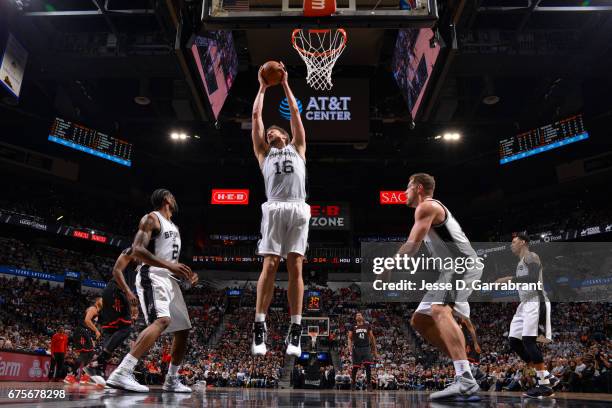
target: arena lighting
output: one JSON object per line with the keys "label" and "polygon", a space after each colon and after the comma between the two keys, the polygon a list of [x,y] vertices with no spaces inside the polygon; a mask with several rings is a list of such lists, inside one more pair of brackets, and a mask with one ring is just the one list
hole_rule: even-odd
{"label": "arena lighting", "polygon": [[446,141],[456,141],[460,140],[461,136],[459,133],[455,132],[451,133],[446,133],[443,135],[443,139]]}
{"label": "arena lighting", "polygon": [[438,140],[442,138],[442,135],[437,135],[433,138],[436,140]]}
{"label": "arena lighting", "polygon": [[174,132],[172,133],[171,133],[170,137],[172,138],[170,139],[177,140],[179,139],[179,134],[175,132]]}
{"label": "arena lighting", "polygon": [[181,140],[185,140],[189,137],[184,133],[181,133],[180,135],[179,133],[179,139]]}
{"label": "arena lighting", "polygon": [[200,139],[200,137],[201,136],[197,135],[192,136],[196,139]]}
{"label": "arena lighting", "polygon": [[65,216],[61,215],[59,215],[61,216],[57,217],[56,221],[62,220],[61,219]]}

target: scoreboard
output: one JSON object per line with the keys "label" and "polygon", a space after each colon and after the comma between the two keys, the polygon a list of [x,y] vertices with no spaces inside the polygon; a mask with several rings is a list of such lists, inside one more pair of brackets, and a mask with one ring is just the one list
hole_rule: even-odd
{"label": "scoreboard", "polygon": [[501,140],[499,144],[500,164],[504,164],[573,143],[587,139],[590,136],[584,127],[582,114],[580,114],[520,134],[513,137]]}
{"label": "scoreboard", "polygon": [[74,123],[60,118],[56,118],[50,129],[48,140],[110,161],[130,167],[133,145],[125,141],[110,136],[79,124]]}

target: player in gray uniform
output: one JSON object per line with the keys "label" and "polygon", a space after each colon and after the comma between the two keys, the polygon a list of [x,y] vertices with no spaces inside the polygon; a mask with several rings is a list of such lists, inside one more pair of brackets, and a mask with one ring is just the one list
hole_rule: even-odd
{"label": "player in gray uniform", "polygon": [[258,281],[255,320],[253,327],[252,355],[265,355],[267,351],[265,316],[273,298],[275,277],[281,258],[286,258],[289,281],[287,292],[291,319],[291,323],[286,340],[288,355],[301,356],[300,338],[302,330],[301,320],[304,286],[302,276],[303,259],[306,250],[311,207],[306,202],[306,175],[305,158],[306,144],[305,133],[297,103],[288,84],[288,77],[285,69],[281,83],[288,101],[291,114],[290,124],[291,134],[276,125],[265,129],[262,118],[262,112],[265,92],[267,87],[260,70],[258,76],[260,87],[254,102],[252,114],[252,139],[254,152],[263,175],[266,190],[267,202],[262,205],[261,239],[258,245],[258,254],[264,257],[263,268]]}
{"label": "player in gray uniform", "polygon": [[[438,283],[452,283],[460,279],[466,281],[468,287],[473,280],[479,279],[483,269],[476,266],[477,255],[457,221],[442,203],[432,198],[435,187],[435,179],[430,175],[418,172],[410,177],[406,193],[408,206],[415,209],[415,221],[408,238],[399,251],[400,255],[414,256],[419,251],[421,243],[424,242],[432,258],[471,259],[471,263],[475,267],[467,268],[462,274],[455,270],[440,269]],[[466,352],[464,335],[453,317],[453,313],[469,318],[469,305],[467,301],[471,291],[438,290],[427,292],[412,317],[411,324],[424,338],[453,360],[456,372],[455,381],[443,390],[430,394],[430,399],[455,399],[471,401],[480,399],[476,395],[480,387],[472,376]]]}
{"label": "player in gray uniform", "polygon": [[[550,316],[551,308],[546,292],[542,290],[518,290],[520,302],[511,323],[509,333],[509,342],[512,349],[529,365],[535,368],[538,381],[537,386],[527,391],[524,395],[531,398],[542,399],[554,395],[550,380],[555,380],[546,369],[543,359],[542,353],[537,344],[537,339],[547,343],[552,340]],[[513,238],[511,245],[511,250],[519,259],[515,277],[510,276],[499,278],[496,282],[532,283],[543,282],[543,268],[539,257],[536,253],[529,250],[529,237],[523,232]]]}
{"label": "player in gray uniform", "polygon": [[186,351],[188,335],[191,328],[190,320],[179,281],[195,284],[198,279],[197,275],[187,266],[178,262],[181,246],[180,234],[178,228],[171,220],[172,215],[178,211],[177,201],[169,190],[158,189],[150,196],[154,211],[144,216],[140,221],[139,228],[132,245],[132,256],[144,263],[139,268],[136,280],[136,288],[145,320],[148,325],[140,334],[129,352],[118,367],[113,371],[106,382],[107,386],[138,392],[148,392],[150,388],[135,381],[133,373],[138,360],[149,351],[162,333],[173,333],[171,361],[162,390],[169,392],[191,392],[190,388],[180,383],[178,372]]}

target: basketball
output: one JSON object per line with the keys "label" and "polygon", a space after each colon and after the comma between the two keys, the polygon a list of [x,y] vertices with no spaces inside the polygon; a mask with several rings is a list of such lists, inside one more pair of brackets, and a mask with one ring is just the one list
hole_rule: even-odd
{"label": "basketball", "polygon": [[262,76],[267,85],[271,86],[276,85],[280,83],[282,78],[284,69],[280,63],[276,61],[267,61],[263,66],[262,72]]}

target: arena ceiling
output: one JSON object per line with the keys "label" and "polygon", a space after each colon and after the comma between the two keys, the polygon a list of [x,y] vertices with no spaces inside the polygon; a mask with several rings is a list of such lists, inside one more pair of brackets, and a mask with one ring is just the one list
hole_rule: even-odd
{"label": "arena ceiling", "polygon": [[[456,155],[444,148],[432,147],[432,136],[447,129],[458,129],[471,136],[464,149],[495,151],[497,138],[544,123],[586,107],[595,115],[609,115],[608,96],[612,90],[612,15],[608,10],[596,8],[579,11],[541,11],[546,6],[556,6],[554,1],[439,1],[440,18],[437,29],[446,48],[439,62],[422,111],[414,129],[404,102],[390,73],[395,37],[394,30],[354,30],[353,52],[347,52],[346,59],[338,62],[337,76],[369,78],[371,86],[370,127],[370,145],[364,150],[357,150],[352,146],[320,148],[323,153],[314,160],[359,162],[410,161],[425,165],[453,159]],[[5,23],[23,39],[31,54],[23,95],[17,107],[3,101],[1,114],[7,122],[16,124],[20,120],[14,113],[24,113],[44,121],[56,114],[83,121],[93,127],[116,133],[155,154],[165,151],[170,129],[179,127],[202,136],[197,148],[184,152],[184,160],[196,163],[213,163],[250,158],[250,149],[239,123],[249,120],[257,66],[272,55],[270,44],[260,40],[260,30],[237,32],[235,38],[239,55],[239,74],[217,125],[207,116],[206,98],[185,52],[174,44],[189,41],[190,34],[199,31],[200,1],[97,0],[84,1],[12,1],[3,6],[7,11]],[[303,75],[304,67],[290,48],[285,54],[291,75]],[[147,107],[134,104],[134,96],[145,95],[152,101]],[[491,106],[483,104],[483,98],[490,94],[499,96],[500,102]],[[410,157],[398,155],[397,151],[410,151]]]}

